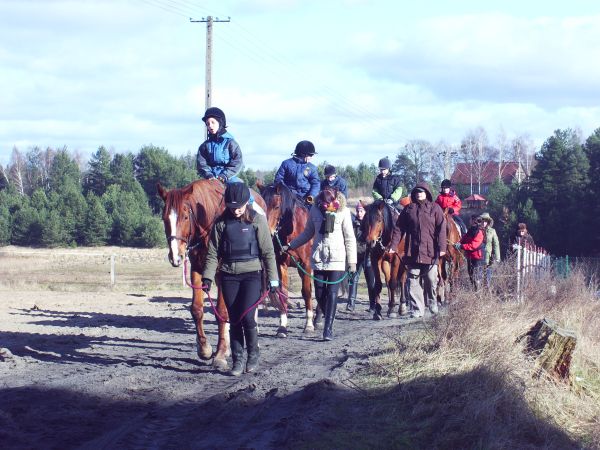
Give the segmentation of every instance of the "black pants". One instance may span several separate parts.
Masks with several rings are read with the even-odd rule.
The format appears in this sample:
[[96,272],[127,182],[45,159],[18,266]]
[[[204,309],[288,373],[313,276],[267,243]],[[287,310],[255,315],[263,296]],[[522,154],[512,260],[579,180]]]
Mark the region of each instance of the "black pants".
[[474,289],[476,290],[480,288],[482,281],[483,277],[484,259],[479,259],[467,258],[467,267],[470,280]]
[[318,304],[322,311],[325,312],[328,299],[337,299],[337,295],[340,283],[330,284],[319,281],[320,280],[331,282],[339,281],[344,275],[345,271],[330,271],[314,270],[314,276],[315,296]]
[[350,279],[349,294],[349,298],[356,298],[358,283],[363,269],[367,286],[370,303],[375,302],[374,290],[375,282],[375,278],[371,263],[370,255],[367,251],[365,254],[358,254],[356,271]]
[[[222,288],[225,302],[232,327],[239,322],[242,315],[252,305],[257,302],[261,295],[262,277],[260,271],[254,271],[240,274],[231,274],[222,272]],[[256,327],[255,314],[256,306],[245,314],[239,325],[245,329],[251,329]]]

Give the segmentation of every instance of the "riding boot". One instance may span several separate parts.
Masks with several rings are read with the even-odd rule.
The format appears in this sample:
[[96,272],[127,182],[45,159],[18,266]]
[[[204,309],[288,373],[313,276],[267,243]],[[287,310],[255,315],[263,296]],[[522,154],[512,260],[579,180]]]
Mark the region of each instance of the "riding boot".
[[233,364],[229,375],[236,376],[240,376],[243,371],[243,359],[244,341],[244,337],[243,328],[240,326],[231,326],[230,331],[230,342]]
[[337,307],[337,299],[332,290],[329,290],[327,294],[325,309],[325,319],[323,335],[323,340],[329,341],[333,339],[333,325],[336,313]]
[[257,370],[259,366],[259,354],[260,352],[258,342],[258,327],[247,329],[244,330],[246,339],[247,349],[248,356],[246,366],[246,372],[248,373],[253,372]]
[[350,311],[354,311],[355,307],[355,303],[357,294],[358,281],[358,277],[353,277],[353,278],[350,282],[349,288],[348,301],[346,308],[346,309]]

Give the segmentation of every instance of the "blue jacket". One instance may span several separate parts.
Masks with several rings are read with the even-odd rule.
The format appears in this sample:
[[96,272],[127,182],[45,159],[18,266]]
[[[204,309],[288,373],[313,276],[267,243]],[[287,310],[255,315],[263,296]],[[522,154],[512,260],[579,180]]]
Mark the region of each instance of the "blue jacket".
[[338,175],[332,180],[334,181],[330,181],[326,178],[321,181],[320,189],[322,190],[327,187],[332,187],[336,189],[340,192],[348,199],[348,192],[347,183],[345,179]]
[[228,131],[218,136],[211,136],[204,142],[200,145],[197,155],[197,170],[200,177],[205,178],[211,178],[221,176],[227,180],[239,174],[243,167],[242,153],[238,144]]
[[320,182],[317,167],[313,164],[309,162],[305,162],[297,157],[292,157],[282,162],[275,176],[274,182],[284,184],[293,192],[303,198],[309,195],[314,198],[318,195],[320,188]]

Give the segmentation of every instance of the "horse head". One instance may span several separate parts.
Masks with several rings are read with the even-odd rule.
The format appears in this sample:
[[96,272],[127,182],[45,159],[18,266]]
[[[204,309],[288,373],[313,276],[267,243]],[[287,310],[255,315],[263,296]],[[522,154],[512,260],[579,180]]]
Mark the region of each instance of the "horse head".
[[281,186],[279,184],[275,185],[258,186],[265,201],[267,209],[267,221],[272,235],[276,234],[280,225],[282,210],[282,203]]
[[386,224],[386,204],[382,201],[377,201],[366,207],[366,219],[365,223],[366,241],[372,248],[379,243],[383,246],[382,241],[385,232]]
[[184,261],[190,245],[193,241],[196,233],[195,220],[195,212],[192,204],[185,200],[186,196],[188,190],[180,189],[173,189],[169,191],[163,187],[160,183],[157,183],[157,189],[160,196],[165,203],[163,210],[162,217],[166,236],[169,249],[168,258],[173,267],[179,267]]

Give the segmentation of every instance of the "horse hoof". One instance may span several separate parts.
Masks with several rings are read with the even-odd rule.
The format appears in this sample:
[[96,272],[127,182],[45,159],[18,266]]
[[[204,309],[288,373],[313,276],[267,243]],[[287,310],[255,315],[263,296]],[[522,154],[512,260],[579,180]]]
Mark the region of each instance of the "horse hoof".
[[389,310],[387,314],[387,317],[390,318],[397,318],[397,313],[393,312],[393,310]]
[[303,330],[303,334],[307,335],[311,335],[314,334],[315,330],[314,326],[308,326]]
[[288,331],[286,327],[280,326],[277,330],[276,336],[280,338],[287,338],[288,336]]
[[203,346],[198,345],[197,350],[197,354],[200,359],[205,360],[211,359],[213,354],[212,347],[211,345],[207,343]]
[[383,320],[383,317],[380,313],[376,312],[373,315],[373,320],[378,320],[376,321]]
[[402,316],[404,316],[408,314],[408,310],[407,306],[403,303],[402,303],[399,308],[399,314]]
[[225,358],[217,358],[215,357],[212,364],[213,368],[214,368],[219,371],[227,371],[228,369],[228,364]]
[[315,330],[318,330],[323,329],[324,325],[324,321],[317,321],[319,322],[315,322],[314,327]]

